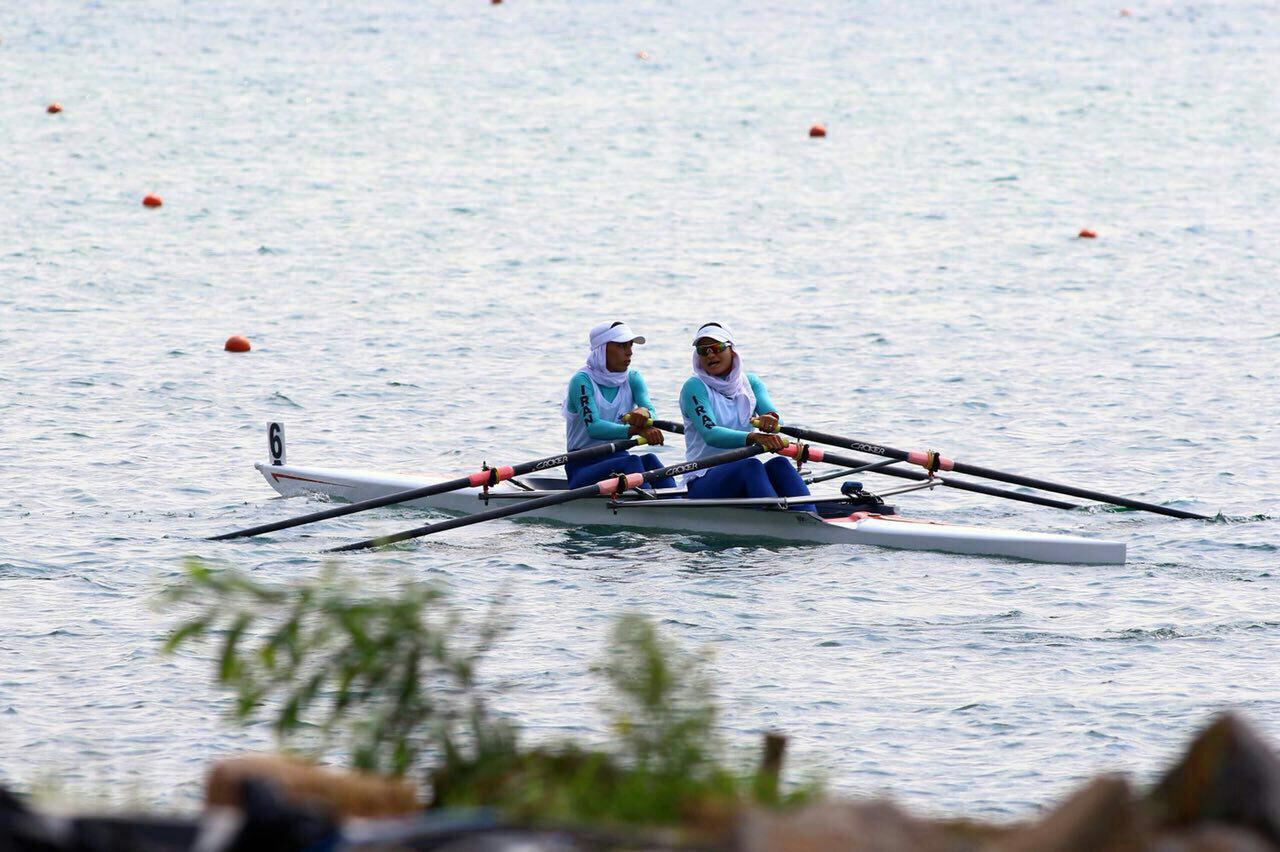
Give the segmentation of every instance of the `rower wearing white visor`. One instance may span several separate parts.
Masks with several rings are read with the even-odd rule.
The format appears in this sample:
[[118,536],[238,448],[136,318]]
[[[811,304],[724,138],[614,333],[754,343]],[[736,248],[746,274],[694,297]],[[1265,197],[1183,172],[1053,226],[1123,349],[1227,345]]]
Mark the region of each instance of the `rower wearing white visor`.
[[[777,431],[781,419],[762,381],[754,374],[746,372],[729,328],[717,323],[706,323],[694,334],[693,374],[682,387],[680,403],[685,429],[686,459],[690,461],[755,443],[774,453],[787,444]],[[753,457],[686,474],[685,479],[689,499],[801,497],[810,493],[798,472],[786,457],[776,457],[765,463]],[[797,509],[814,511],[813,504],[803,504]]]
[[[639,435],[650,445],[663,444],[663,433],[649,424],[654,414],[646,383],[639,372],[630,369],[633,345],[646,343],[644,337],[636,335],[626,323],[618,321],[596,325],[589,333],[590,352],[585,365],[572,377],[562,409],[566,422],[567,447],[569,451]],[[569,489],[599,481],[618,474],[641,473],[664,466],[655,454],[632,455],[625,450],[601,459],[577,464],[571,462],[565,465]],[[675,488],[675,481],[668,477],[652,484],[659,488]]]

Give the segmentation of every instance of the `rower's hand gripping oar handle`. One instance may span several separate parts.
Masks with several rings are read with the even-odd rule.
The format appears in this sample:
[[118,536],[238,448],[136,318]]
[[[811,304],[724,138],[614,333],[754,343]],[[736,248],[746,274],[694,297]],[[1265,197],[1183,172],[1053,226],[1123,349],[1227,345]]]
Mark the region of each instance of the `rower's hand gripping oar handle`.
[[[790,441],[784,437],[782,450],[776,451],[780,454],[797,459],[797,467],[808,461],[821,461],[822,452],[811,445],[798,443],[794,445],[799,449],[789,449],[793,446]],[[683,425],[673,421],[650,419],[649,424],[663,431],[683,435],[685,430]],[[757,422],[754,417],[751,422],[755,426]]]
[[683,435],[685,430],[682,424],[677,422],[651,418],[648,423],[656,428],[666,432]]
[[[685,430],[683,425],[672,421],[652,419],[648,419],[648,424],[663,431],[683,435]],[[798,465],[808,460],[820,461],[819,455],[814,455],[813,448],[808,445],[797,445],[808,447],[808,452],[799,457]],[[784,449],[791,446],[791,442],[784,436],[783,441]],[[795,457],[793,453],[778,451],[780,454]],[[751,422],[754,426],[757,420],[753,418]]]
[[[821,451],[807,444],[796,444],[804,450],[787,452],[787,448],[793,445],[784,437],[784,449],[778,453],[798,459],[797,464],[802,464],[806,461],[821,461]],[[649,424],[663,431],[683,435],[685,430],[683,425],[673,421],[650,419]],[[758,425],[758,418],[752,418],[751,425]]]
[[[647,423],[663,431],[684,435],[685,430],[683,424],[672,421],[654,419],[650,419]],[[753,417],[750,421],[751,425],[755,426],[759,426],[759,417]]]

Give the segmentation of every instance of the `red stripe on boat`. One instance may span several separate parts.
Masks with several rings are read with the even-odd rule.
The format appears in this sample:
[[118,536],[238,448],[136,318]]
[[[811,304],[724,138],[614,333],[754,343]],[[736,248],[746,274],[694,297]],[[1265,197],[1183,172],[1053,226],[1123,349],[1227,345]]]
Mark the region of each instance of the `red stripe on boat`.
[[310,478],[293,475],[272,472],[272,476],[278,481],[281,479],[288,479],[306,482],[310,482],[338,487],[350,488],[354,486]]

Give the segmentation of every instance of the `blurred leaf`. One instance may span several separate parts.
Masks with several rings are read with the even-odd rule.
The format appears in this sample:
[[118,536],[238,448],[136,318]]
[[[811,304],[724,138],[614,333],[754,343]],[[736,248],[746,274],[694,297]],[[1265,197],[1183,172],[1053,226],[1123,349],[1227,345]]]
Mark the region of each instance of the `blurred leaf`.
[[185,641],[199,637],[205,632],[211,621],[211,617],[206,615],[187,622],[178,627],[169,637],[162,647],[162,653],[171,653]]
[[237,656],[237,649],[238,643],[246,628],[253,620],[253,616],[248,613],[240,613],[236,617],[225,636],[219,667],[219,680],[224,683],[231,682],[241,670],[242,666]]

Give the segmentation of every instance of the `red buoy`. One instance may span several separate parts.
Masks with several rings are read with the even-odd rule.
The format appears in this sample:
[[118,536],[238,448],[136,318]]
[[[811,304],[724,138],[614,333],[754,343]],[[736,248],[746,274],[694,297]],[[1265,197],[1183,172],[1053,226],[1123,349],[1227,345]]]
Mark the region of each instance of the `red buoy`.
[[54,102],[48,105],[46,109],[47,113],[52,114],[56,114],[61,113],[63,109],[60,103]]
[[157,208],[163,205],[162,199],[159,196],[152,194],[147,194],[142,200],[143,205],[150,208]]
[[1081,230],[1078,235],[1079,238],[1084,239],[1093,239],[1097,237],[1097,235],[1095,231],[1086,228]]
[[824,138],[827,132],[824,126],[820,124],[813,124],[809,130],[809,134],[810,138]]
[[1127,9],[1121,9],[1119,13],[1120,17],[1131,17],[1131,12]]
[[248,352],[251,348],[250,341],[245,337],[238,335],[233,335],[227,339],[224,345],[225,351],[232,352]]

